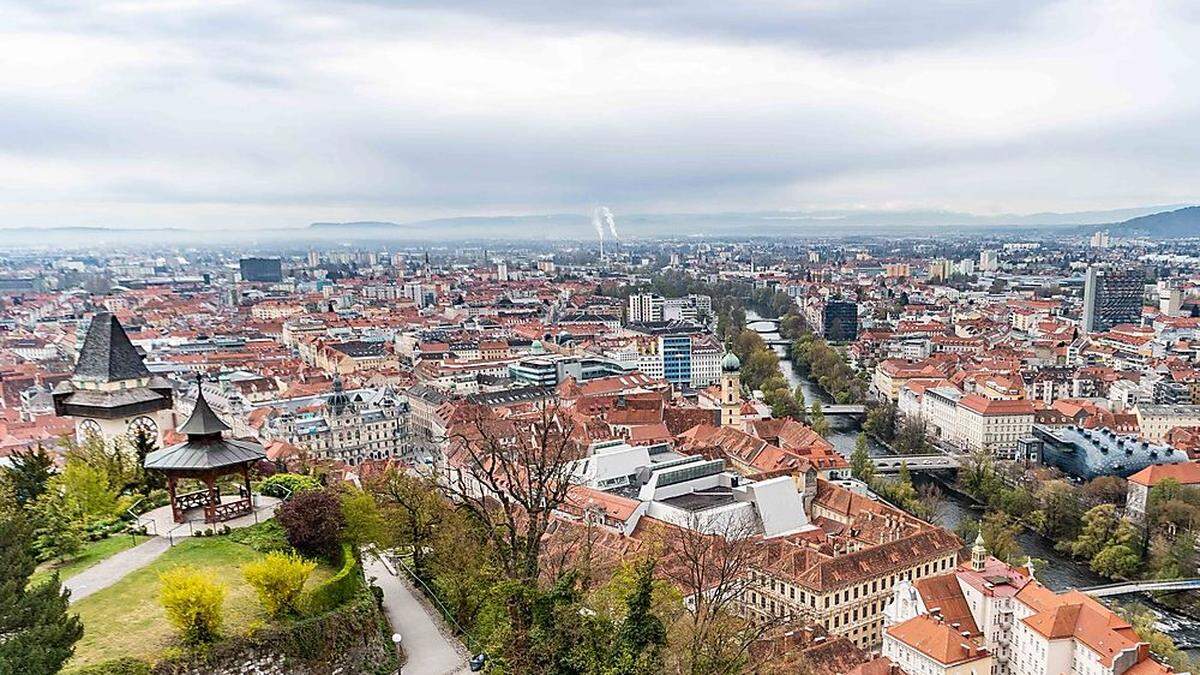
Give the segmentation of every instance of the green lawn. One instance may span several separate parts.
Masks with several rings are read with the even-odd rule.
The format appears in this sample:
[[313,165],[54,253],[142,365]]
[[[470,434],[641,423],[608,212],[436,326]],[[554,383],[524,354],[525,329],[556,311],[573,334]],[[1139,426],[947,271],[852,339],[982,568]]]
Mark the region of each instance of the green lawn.
[[[240,566],[263,555],[248,547],[223,537],[183,540],[149,565],[128,575],[115,584],[79,601],[71,607],[78,612],[84,623],[84,637],[77,643],[75,656],[67,665],[67,670],[124,656],[150,658],[175,643],[175,635],[157,600],[158,574],[177,565],[186,564],[210,570],[215,578],[226,586],[223,632],[228,635],[242,634],[252,624],[267,621],[253,590],[243,579]],[[307,583],[309,587],[331,576],[333,571],[323,563],[314,572]]]
[[147,537],[138,536],[136,540],[128,534],[118,534],[97,541],[85,543],[79,554],[75,557],[65,561],[53,563],[43,563],[30,578],[30,584],[35,585],[49,578],[54,571],[58,571],[61,580],[65,580],[74,576],[85,569],[115,554],[147,541]]

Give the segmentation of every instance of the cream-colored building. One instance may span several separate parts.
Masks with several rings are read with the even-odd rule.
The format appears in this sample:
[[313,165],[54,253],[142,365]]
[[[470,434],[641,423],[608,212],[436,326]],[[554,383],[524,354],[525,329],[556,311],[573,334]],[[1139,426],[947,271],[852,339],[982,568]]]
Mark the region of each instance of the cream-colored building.
[[952,436],[972,451],[983,451],[1001,458],[1013,457],[1019,439],[1031,433],[1034,419],[1033,402],[1026,400],[998,400],[986,398],[977,394],[969,394],[959,399],[956,410],[956,426]]
[[1154,405],[1140,404],[1135,407],[1141,437],[1154,442],[1164,442],[1169,432],[1176,427],[1189,427],[1200,426],[1200,405]]
[[993,668],[993,656],[938,614],[923,614],[885,630],[881,653],[906,672],[915,675],[991,675]]
[[[788,617],[819,625],[832,634],[844,636],[862,648],[875,648],[883,641],[884,609],[897,586],[932,576],[946,574],[955,567],[961,541],[948,531],[913,518],[894,508],[820,480],[811,508],[811,516],[841,523],[851,532],[863,532],[857,537],[850,536],[834,545],[834,555],[822,555],[788,542],[767,542],[766,559],[774,563],[757,571],[755,587],[747,593],[746,605],[757,614]],[[873,529],[874,542],[864,533]]]

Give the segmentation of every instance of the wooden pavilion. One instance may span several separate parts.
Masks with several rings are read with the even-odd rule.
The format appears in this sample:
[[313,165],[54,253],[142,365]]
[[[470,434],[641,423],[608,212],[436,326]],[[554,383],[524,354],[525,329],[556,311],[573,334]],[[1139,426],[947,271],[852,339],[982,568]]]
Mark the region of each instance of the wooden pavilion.
[[[253,464],[266,458],[264,450],[259,443],[228,438],[223,434],[231,429],[214,412],[205,399],[202,386],[198,385],[197,401],[191,415],[178,431],[187,435],[187,441],[147,454],[144,463],[144,469],[159,471],[167,477],[173,517],[176,523],[185,523],[187,510],[203,507],[205,523],[218,523],[251,513],[254,509],[250,487],[249,469]],[[223,502],[216,483],[220,477],[241,474],[244,482],[243,494],[236,499]],[[190,478],[202,481],[206,487],[193,493],[177,494],[177,480]]]

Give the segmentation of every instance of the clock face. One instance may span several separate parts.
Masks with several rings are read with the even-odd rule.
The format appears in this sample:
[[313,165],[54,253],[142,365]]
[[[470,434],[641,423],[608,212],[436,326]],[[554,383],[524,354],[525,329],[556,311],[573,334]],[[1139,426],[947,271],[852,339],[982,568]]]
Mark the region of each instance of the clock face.
[[82,439],[86,439],[91,436],[102,436],[102,431],[99,423],[92,419],[85,419],[79,423],[79,431]]
[[139,431],[144,431],[147,437],[153,439],[157,438],[158,429],[156,423],[152,418],[145,416],[139,416],[132,421],[129,426],[129,435],[131,439],[136,437]]

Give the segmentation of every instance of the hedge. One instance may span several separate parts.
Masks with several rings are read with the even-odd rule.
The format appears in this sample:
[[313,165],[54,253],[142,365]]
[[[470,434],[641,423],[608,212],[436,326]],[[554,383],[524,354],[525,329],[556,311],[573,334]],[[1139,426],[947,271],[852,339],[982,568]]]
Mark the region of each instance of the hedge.
[[306,593],[302,603],[305,613],[309,615],[316,615],[331,611],[347,602],[357,594],[363,585],[363,573],[361,564],[352,546],[348,543],[343,543],[341,550],[341,567],[337,573],[325,582]]

